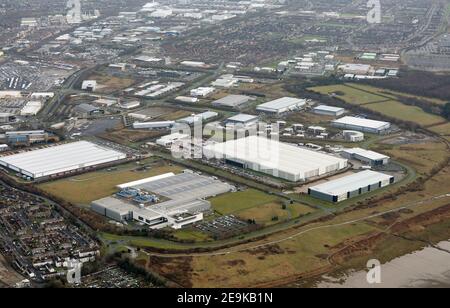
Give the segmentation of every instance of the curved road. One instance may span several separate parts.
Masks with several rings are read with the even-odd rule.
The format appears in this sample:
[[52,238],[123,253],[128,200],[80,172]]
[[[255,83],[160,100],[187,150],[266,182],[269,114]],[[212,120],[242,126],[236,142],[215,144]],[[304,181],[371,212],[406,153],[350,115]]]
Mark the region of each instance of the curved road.
[[409,209],[426,203],[440,199],[446,198],[450,198],[450,193],[445,194],[437,195],[427,199],[422,200],[409,203],[397,208],[379,213],[367,216],[360,218],[339,223],[320,226],[307,229],[281,239],[276,240],[252,246],[247,247],[216,252],[207,253],[177,254],[165,254],[159,253],[143,252],[149,256],[154,256],[167,258],[180,257],[191,257],[212,256],[227,255],[233,253],[237,253],[256,249],[288,241],[301,236],[305,234],[313,231],[337,227],[348,225],[363,221],[369,219],[379,217],[386,214],[391,213],[397,212],[405,209]]

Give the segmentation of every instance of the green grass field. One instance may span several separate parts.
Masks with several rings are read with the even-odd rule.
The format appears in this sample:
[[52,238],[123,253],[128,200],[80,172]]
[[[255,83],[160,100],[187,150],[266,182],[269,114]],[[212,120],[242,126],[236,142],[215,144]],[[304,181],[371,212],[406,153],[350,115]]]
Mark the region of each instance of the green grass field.
[[365,105],[364,108],[381,113],[385,115],[405,121],[411,121],[417,123],[422,126],[426,126],[441,123],[446,121],[444,118],[437,115],[430,114],[425,112],[419,107],[405,105],[397,101],[388,101],[386,102],[370,104]]
[[325,95],[330,95],[334,93],[340,98],[346,102],[350,104],[357,105],[361,105],[363,104],[379,102],[387,100],[388,98],[375,94],[370,93],[360,90],[349,87],[344,84],[340,85],[323,86],[310,88],[309,90]]
[[176,166],[163,166],[155,167],[145,171],[135,171],[137,164],[128,164],[113,171],[102,170],[52,182],[42,184],[38,187],[55,196],[77,205],[88,205],[93,201],[114,194],[117,190],[116,186],[124,183],[142,179],[170,172],[179,173],[183,168]]
[[243,210],[266,204],[280,202],[280,198],[276,196],[272,195],[253,189],[249,189],[241,192],[230,193],[209,199],[215,211],[223,215],[234,213]]
[[[253,219],[259,224],[266,226],[274,224],[279,222],[297,218],[302,215],[314,212],[313,209],[305,205],[297,203],[296,204],[288,205],[284,210],[281,203],[268,203],[253,207],[254,208],[245,209],[236,213],[237,216],[244,220]],[[278,218],[277,220],[273,220],[274,216]]]
[[435,125],[446,121],[443,117],[425,112],[421,108],[413,106],[405,105],[397,100],[397,95],[426,100],[432,104],[438,104],[443,102],[437,100],[429,99],[382,89],[366,85],[354,84],[343,84],[310,88],[309,90],[325,95],[329,95],[334,93],[337,97],[350,104],[359,105],[363,108],[383,114],[387,116],[401,120],[414,122],[422,126],[426,126]]
[[447,124],[443,124],[431,127],[429,129],[434,132],[444,136],[449,136],[450,134],[450,123],[445,123]]
[[379,88],[367,85],[359,84],[355,84],[351,83],[353,84],[348,84],[352,87],[371,92],[375,94],[378,94],[382,96],[388,96],[394,98],[392,99],[397,99],[398,97],[399,96],[413,98],[421,100],[424,100],[434,104],[441,105],[447,104],[446,103],[446,101],[435,98],[426,97],[400,92],[394,91],[392,90]]

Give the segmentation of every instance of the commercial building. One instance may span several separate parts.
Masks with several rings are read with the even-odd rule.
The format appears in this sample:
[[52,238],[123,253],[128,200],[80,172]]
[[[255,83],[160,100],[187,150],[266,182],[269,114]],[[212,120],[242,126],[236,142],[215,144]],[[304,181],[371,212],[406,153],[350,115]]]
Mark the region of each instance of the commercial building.
[[347,160],[333,156],[305,149],[295,146],[262,137],[253,136],[229,141],[222,143],[211,144],[204,147],[204,153],[206,157],[218,159],[239,167],[249,169],[294,182],[307,180],[343,169],[347,167]]
[[306,99],[301,99],[288,97],[284,97],[279,99],[275,100],[259,105],[256,110],[262,112],[274,114],[278,115],[284,113],[301,109],[306,103]]
[[169,129],[175,125],[175,122],[173,121],[157,121],[155,122],[137,122],[133,123],[133,128],[136,129]]
[[344,117],[336,120],[335,119],[332,123],[333,126],[340,128],[359,131],[372,133],[376,134],[380,134],[385,132],[390,129],[391,125],[389,122],[379,121],[362,118],[347,116]]
[[356,131],[348,130],[344,130],[343,132],[343,136],[345,141],[354,142],[359,142],[364,141],[365,135],[364,137],[364,133]]
[[228,108],[239,109],[243,107],[247,104],[250,99],[250,97],[243,95],[229,95],[227,96],[222,98],[218,100],[212,102],[212,105],[218,107],[224,107]]
[[29,146],[33,144],[40,143],[46,143],[52,139],[56,141],[59,139],[52,136],[44,130],[35,130],[33,131],[10,131],[5,133],[5,139],[6,143],[12,146]]
[[[117,186],[120,191],[113,196],[94,201],[91,205],[92,210],[100,214],[119,222],[134,221],[144,224],[152,228],[161,228],[169,226],[175,229],[179,229],[186,226],[203,219],[203,214],[211,210],[211,204],[204,199],[232,191],[232,186],[210,177],[199,175],[187,170],[182,173],[177,175],[170,173],[128,183]],[[168,200],[160,202],[158,195]]]
[[392,184],[395,180],[393,176],[382,173],[367,170],[344,177],[311,187],[308,190],[308,194],[314,197],[331,202],[340,202],[360,195]]
[[73,172],[81,171],[88,168],[119,161],[127,158],[126,154],[100,145],[85,141],[79,141],[26,152],[7,156],[0,157],[0,165],[12,170],[32,179],[41,179],[53,176],[61,176]]
[[244,114],[239,114],[229,118],[224,122],[228,125],[240,125],[249,126],[257,123],[259,119],[259,117],[254,115]]
[[313,113],[323,115],[337,117],[342,115],[345,113],[345,109],[343,108],[331,106],[324,105],[320,105],[313,108]]
[[360,148],[351,148],[347,149],[344,149],[341,154],[344,158],[351,159],[359,160],[360,161],[368,164],[372,166],[379,166],[384,165],[389,163],[390,157],[376,152],[367,150]]

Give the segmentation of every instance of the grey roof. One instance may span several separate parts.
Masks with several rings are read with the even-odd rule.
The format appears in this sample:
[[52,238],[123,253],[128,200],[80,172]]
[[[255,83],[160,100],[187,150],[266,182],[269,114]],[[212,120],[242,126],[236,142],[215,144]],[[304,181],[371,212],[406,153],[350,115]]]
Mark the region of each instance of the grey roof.
[[360,148],[350,148],[348,149],[344,149],[343,152],[346,153],[353,155],[355,154],[372,160],[381,160],[389,158],[390,157],[383,154],[368,150],[367,150]]
[[258,116],[246,114],[239,114],[237,115],[236,115],[227,119],[227,121],[234,122],[243,122],[243,123],[256,120],[258,119]]
[[78,112],[83,112],[87,113],[94,112],[100,110],[100,108],[94,106],[89,104],[84,103],[79,105],[74,109]]
[[262,111],[277,112],[281,110],[289,108],[293,108],[302,106],[306,104],[306,100],[302,99],[295,98],[289,97],[284,97],[271,101],[267,102],[258,106],[256,110]]
[[369,170],[360,172],[344,177],[311,187],[309,189],[316,191],[335,196],[344,194],[350,191],[354,191],[360,188],[375,184],[381,181],[391,180],[389,179],[393,176],[386,174]]
[[338,112],[342,111],[345,109],[343,108],[332,106],[324,105],[320,105],[315,107],[314,106],[314,110],[321,111]]
[[211,104],[216,105],[231,107],[237,107],[246,103],[250,100],[250,97],[243,95],[229,95],[225,97],[215,101]]
[[194,173],[184,173],[166,178],[135,186],[133,187],[155,193],[173,200],[192,200],[206,198],[228,192],[231,190],[231,186],[227,184],[209,177],[202,176]]

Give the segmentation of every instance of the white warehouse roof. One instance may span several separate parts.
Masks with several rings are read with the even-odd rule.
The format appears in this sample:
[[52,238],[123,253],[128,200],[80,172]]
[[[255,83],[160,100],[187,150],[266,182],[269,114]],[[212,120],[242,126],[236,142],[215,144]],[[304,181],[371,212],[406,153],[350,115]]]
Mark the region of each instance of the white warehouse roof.
[[321,175],[342,169],[347,166],[347,160],[333,156],[301,148],[291,145],[262,137],[252,136],[244,138],[205,146],[204,152],[207,157],[219,159],[226,159],[240,163],[247,168],[291,181],[298,181]]
[[343,152],[346,153],[353,155],[355,154],[368,159],[373,160],[378,160],[389,159],[389,157],[387,156],[373,151],[367,150],[360,148],[350,148],[348,149],[344,149]]
[[284,97],[259,105],[257,108],[258,111],[268,112],[275,113],[280,113],[298,108],[303,106],[306,104],[306,100],[302,99],[288,97]]
[[227,119],[227,122],[237,122],[242,123],[253,122],[258,120],[258,116],[246,114],[238,114]]
[[347,125],[351,126],[368,128],[376,130],[381,130],[386,129],[390,127],[390,123],[388,122],[374,120],[362,118],[347,116],[344,117],[333,121],[334,124],[343,125]]
[[121,152],[116,151],[109,148],[85,141],[79,141],[27,152],[13,155],[0,157],[0,165],[1,165],[35,179],[88,167],[116,161],[121,160],[126,158],[126,154]]
[[373,184],[378,182],[389,181],[393,176],[386,174],[369,170],[367,170],[334,180],[312,187],[309,189],[319,192],[330,195],[337,196],[344,194],[348,192],[357,190],[362,187],[366,187]]
[[314,107],[315,112],[316,111],[320,111],[333,112],[343,112],[344,110],[344,108],[337,107],[325,105],[320,105],[316,107]]

